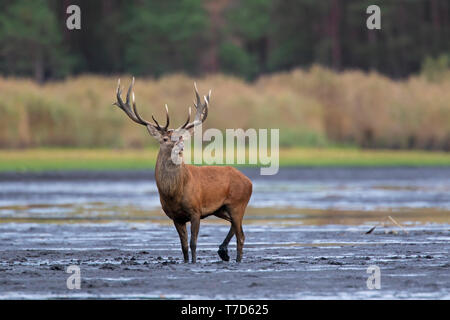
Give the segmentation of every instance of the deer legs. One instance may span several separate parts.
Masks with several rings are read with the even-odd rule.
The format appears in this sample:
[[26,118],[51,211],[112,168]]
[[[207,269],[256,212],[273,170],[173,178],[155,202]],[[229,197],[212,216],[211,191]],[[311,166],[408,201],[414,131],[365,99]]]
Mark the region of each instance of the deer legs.
[[[229,231],[226,237],[222,243],[219,247],[218,253],[221,259],[228,262],[230,258],[228,254],[228,245],[233,236],[236,235],[237,245],[237,252],[236,261],[241,263],[243,252],[243,247],[245,238],[242,227],[242,219],[236,218],[231,218],[231,226]],[[174,222],[177,231],[179,235],[184,259],[185,264],[189,262],[188,245],[188,236],[187,232],[186,223]],[[200,218],[194,217],[191,221],[191,236],[190,241],[191,259],[192,263],[196,263],[196,247],[197,241],[200,225]]]
[[[179,235],[183,254],[185,264],[189,262],[188,245],[188,236],[187,232],[186,223],[181,223],[175,221],[174,224]],[[200,218],[192,218],[191,223],[191,233],[190,246],[192,259],[192,263],[196,263],[196,247],[199,230],[200,224]]]
[[233,227],[231,226],[229,231],[226,237],[222,243],[219,247],[218,253],[220,257],[223,261],[229,261],[228,249],[228,245],[235,232],[234,231]]
[[[186,223],[174,222],[174,224],[179,235],[183,254],[184,262],[188,264],[189,260],[188,234],[187,232]],[[192,258],[192,263],[196,263],[196,246],[200,223],[200,219],[193,219],[191,222],[191,233],[190,246]]]
[[230,258],[228,254],[228,245],[232,237],[236,234],[237,246],[237,253],[236,260],[237,262],[241,262],[242,258],[243,244],[244,246],[245,237],[243,231],[241,222],[232,223],[232,225],[226,237],[222,243],[219,247],[218,253],[220,257],[223,261],[229,261]]
[[200,218],[198,217],[193,217],[191,221],[191,233],[190,246],[192,259],[192,263],[196,263],[196,249],[197,239],[199,231],[200,223]]
[[176,229],[179,235],[182,249],[184,260],[185,264],[189,262],[188,248],[188,237],[187,232],[186,225],[187,224],[183,223],[174,222]]
[[241,262],[242,258],[242,254],[245,238],[244,233],[242,227],[242,219],[232,219],[232,229],[233,227],[236,235],[237,245],[237,251],[236,262]]
[[229,261],[228,249],[228,245],[233,235],[236,235],[237,245],[237,251],[236,262],[241,262],[242,258],[242,254],[245,237],[243,232],[242,225],[242,216],[238,215],[234,216],[230,213],[231,219],[231,226],[229,231],[226,237],[222,243],[219,247],[218,253],[220,257],[223,261]]

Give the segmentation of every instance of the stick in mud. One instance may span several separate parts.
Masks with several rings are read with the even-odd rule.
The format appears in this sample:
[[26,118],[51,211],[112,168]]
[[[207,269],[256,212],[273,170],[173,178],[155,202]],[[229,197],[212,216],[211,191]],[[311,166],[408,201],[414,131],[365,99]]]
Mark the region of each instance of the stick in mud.
[[396,225],[400,228],[407,234],[408,234],[408,231],[403,228],[399,223],[390,216],[387,217]]
[[[399,227],[406,234],[408,234],[408,231],[395,220],[390,216],[386,217],[395,225]],[[380,225],[384,226],[384,223],[380,222],[378,224],[374,226],[369,230],[366,232],[364,233],[366,234],[370,234],[374,231],[376,227]]]

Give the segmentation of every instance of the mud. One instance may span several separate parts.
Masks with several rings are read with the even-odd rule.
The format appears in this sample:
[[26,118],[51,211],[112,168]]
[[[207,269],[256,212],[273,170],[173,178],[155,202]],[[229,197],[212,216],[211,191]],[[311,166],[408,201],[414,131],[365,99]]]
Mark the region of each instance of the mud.
[[[222,262],[216,252],[228,229],[228,225],[202,224],[199,237],[197,264],[183,264],[176,230],[172,226],[149,223],[64,224],[8,223],[0,224],[0,299],[26,298],[111,298],[144,299],[150,298],[205,299],[232,298],[247,299],[411,299],[450,299],[450,263],[448,257],[450,246],[450,226],[433,224],[407,227],[406,232],[396,228],[378,227],[369,235],[367,226],[345,226],[339,225],[286,227],[270,225],[245,225],[246,241],[243,263]],[[69,265],[79,265],[81,273],[81,289],[68,290],[66,282],[69,275],[66,270]],[[379,266],[381,273],[381,289],[368,290],[366,269],[373,265]],[[235,259],[235,246],[232,242],[229,249],[231,258]]]
[[[198,243],[198,264],[182,264],[179,240],[175,229],[161,209],[153,175],[151,171],[87,172],[0,173],[0,299],[95,298],[142,299],[150,298],[251,299],[450,299],[450,264],[448,254],[450,247],[450,167],[432,168],[282,168],[276,176],[258,176],[258,169],[243,169],[254,183],[253,194],[243,222],[246,238],[243,263],[222,262],[216,253],[230,226],[213,217],[202,221]],[[81,289],[68,289],[66,281],[70,275],[66,271],[69,265],[79,266],[81,274]],[[379,266],[381,274],[381,288],[370,290],[367,286],[368,266]],[[236,255],[234,238],[228,250],[233,261]],[[392,217],[401,227],[392,223],[388,216]],[[375,226],[374,232],[365,233]]]

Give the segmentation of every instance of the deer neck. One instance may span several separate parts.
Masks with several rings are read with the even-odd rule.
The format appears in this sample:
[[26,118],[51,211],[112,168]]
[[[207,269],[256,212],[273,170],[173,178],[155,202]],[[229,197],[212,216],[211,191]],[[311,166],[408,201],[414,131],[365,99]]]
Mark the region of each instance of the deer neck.
[[160,150],[157,157],[155,169],[155,178],[160,195],[168,197],[174,197],[182,195],[182,190],[187,179],[186,168],[182,158],[178,160],[180,160],[179,164],[174,163],[172,159],[170,150]]

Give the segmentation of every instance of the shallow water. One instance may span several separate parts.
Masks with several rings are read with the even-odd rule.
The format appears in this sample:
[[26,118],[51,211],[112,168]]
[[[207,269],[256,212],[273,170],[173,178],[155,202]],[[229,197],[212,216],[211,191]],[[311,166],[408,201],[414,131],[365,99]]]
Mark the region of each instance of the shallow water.
[[[384,168],[296,169],[281,169],[279,176],[260,177],[255,170],[244,170],[254,183],[254,192],[244,220],[246,239],[243,264],[221,262],[215,252],[228,231],[228,224],[216,218],[208,218],[202,222],[198,243],[199,264],[182,264],[178,235],[168,219],[161,210],[154,180],[151,172],[94,172],[0,173],[0,299],[23,298],[184,298],[329,299],[410,299],[450,299],[449,251],[450,247],[450,168]],[[69,290],[66,286],[68,265],[81,266],[82,290]],[[368,290],[366,268],[372,265],[381,267],[381,290]],[[235,258],[234,239],[230,244],[230,257]],[[393,217],[400,226],[393,223],[387,216]],[[369,235],[365,233],[375,227]]]
[[[450,168],[355,168],[323,169],[281,169],[280,174],[273,176],[258,176],[256,170],[247,169],[243,171],[253,180],[254,190],[246,216],[248,222],[255,220],[317,224],[335,223],[340,217],[349,223],[349,216],[353,217],[353,223],[362,223],[371,219],[380,220],[389,213],[404,221],[435,222],[448,222],[450,207]],[[159,197],[152,174],[148,172],[73,172],[69,173],[24,174],[0,174],[0,218],[6,221],[63,220],[69,219],[98,220],[166,220],[160,209]]]

